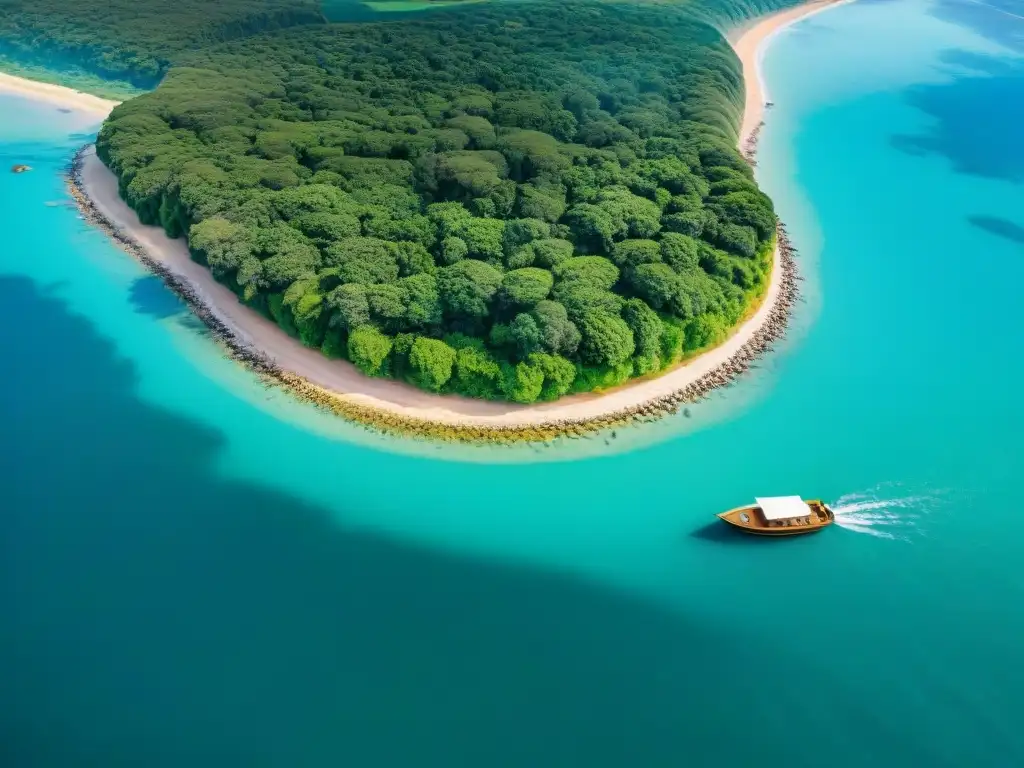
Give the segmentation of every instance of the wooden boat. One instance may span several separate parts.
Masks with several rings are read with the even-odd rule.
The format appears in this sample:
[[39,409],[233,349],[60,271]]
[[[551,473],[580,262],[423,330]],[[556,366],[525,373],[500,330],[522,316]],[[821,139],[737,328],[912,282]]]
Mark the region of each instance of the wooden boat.
[[22,164],[12,166],[11,171],[13,173],[23,173],[32,170],[30,166]]
[[828,505],[819,500],[805,501],[798,496],[757,498],[755,504],[736,508],[717,515],[723,521],[747,533],[768,536],[789,536],[815,532],[820,530],[833,523],[835,515]]

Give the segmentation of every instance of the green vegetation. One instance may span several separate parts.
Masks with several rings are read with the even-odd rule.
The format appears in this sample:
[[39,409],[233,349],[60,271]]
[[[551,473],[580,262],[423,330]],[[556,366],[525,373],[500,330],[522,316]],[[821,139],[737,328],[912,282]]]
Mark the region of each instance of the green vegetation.
[[62,72],[64,81],[96,86],[105,94],[123,95],[154,87],[183,52],[268,30],[326,21],[316,0],[142,0],[0,0],[0,63],[6,71],[36,72],[42,69]]
[[301,0],[234,0],[206,10],[189,24],[158,32],[139,21],[155,3],[139,0],[131,20],[93,29],[67,22],[83,38],[123,40],[114,55],[68,45],[75,35],[47,31],[61,23],[43,13],[35,27],[84,61],[95,52],[94,69],[143,83],[167,73],[157,90],[126,102],[112,113],[97,141],[98,156],[118,175],[121,194],[143,221],[187,238],[194,257],[249,304],[307,345],[350,360],[367,375],[398,378],[430,391],[528,403],[606,387],[665,368],[724,337],[765,289],[775,216],[735,147],[743,94],[738,62],[714,24],[790,3],[786,0],[708,0],[652,5],[585,2],[473,3],[387,23],[325,24],[276,29],[303,20],[321,22],[320,11]]
[[466,5],[483,2],[487,2],[490,0],[368,0],[366,5],[373,10],[384,13],[405,13],[452,6]]

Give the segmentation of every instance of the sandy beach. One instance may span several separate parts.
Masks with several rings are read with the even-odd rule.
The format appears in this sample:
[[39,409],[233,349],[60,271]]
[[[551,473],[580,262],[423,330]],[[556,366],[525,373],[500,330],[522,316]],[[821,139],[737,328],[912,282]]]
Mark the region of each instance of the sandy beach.
[[761,65],[761,57],[771,37],[792,24],[834,7],[846,4],[854,0],[812,0],[803,4],[769,15],[753,19],[729,32],[726,37],[742,63],[746,92],[743,119],[740,132],[740,148],[744,147],[764,120],[765,104],[768,98]]
[[49,103],[59,108],[75,110],[89,113],[103,119],[119,102],[105,99],[62,86],[30,80],[0,72],[0,93],[6,93]]
[[[88,148],[80,155],[74,179],[88,213],[122,242],[135,246],[204,320],[215,327],[239,357],[282,382],[302,396],[359,421],[417,432],[429,432],[429,425],[449,426],[478,438],[492,431],[552,435],[621,423],[636,417],[654,417],[696,400],[741,374],[782,335],[795,295],[795,272],[783,232],[783,252],[777,251],[771,279],[757,311],[723,344],[657,377],[637,381],[605,393],[569,396],[554,402],[524,406],[427,393],[401,382],[366,377],[348,362],[328,359],[317,350],[306,348],[267,319],[242,304],[230,290],[216,282],[209,271],[192,261],[184,240],[170,240],[160,228],[142,225],[132,210],[118,196],[116,178]],[[836,4],[835,0],[820,0],[752,21],[729,39],[742,62],[748,96],[739,146],[747,148],[763,118],[763,95],[758,57],[762,43],[784,26]],[[81,108],[110,111],[115,103],[68,89],[2,76],[0,88]]]

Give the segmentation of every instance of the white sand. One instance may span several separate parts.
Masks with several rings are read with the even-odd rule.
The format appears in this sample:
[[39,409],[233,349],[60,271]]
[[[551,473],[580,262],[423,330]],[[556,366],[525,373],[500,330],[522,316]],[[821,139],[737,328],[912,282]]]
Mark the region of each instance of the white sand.
[[104,119],[119,102],[105,99],[62,86],[30,80],[0,72],[0,92],[46,102],[60,108],[70,109],[89,113]]
[[752,20],[729,33],[728,40],[742,63],[746,92],[744,115],[740,133],[740,147],[744,145],[747,139],[764,118],[765,103],[768,99],[761,66],[761,58],[770,38],[780,31],[796,22],[837,6],[846,4],[854,0],[811,0],[804,4]]
[[[366,377],[348,362],[328,359],[318,351],[304,347],[264,317],[240,303],[232,292],[215,281],[209,271],[191,260],[184,240],[171,240],[159,228],[142,225],[133,211],[118,196],[116,178],[90,150],[82,164],[82,188],[99,212],[173,272],[188,281],[215,315],[243,342],[271,357],[282,369],[298,375],[334,395],[354,403],[425,421],[482,426],[523,426],[563,420],[588,420],[615,413],[673,394],[729,361],[764,325],[779,298],[782,281],[778,261],[760,308],[722,345],[656,378],[630,383],[607,393],[570,396],[556,402],[525,406],[430,394],[396,381]],[[758,60],[761,43],[781,28],[835,4],[832,0],[819,0],[757,20],[743,28],[730,41],[742,61],[747,96],[740,146],[763,118],[763,94]],[[64,106],[110,110],[116,104],[67,89],[3,76],[0,88],[61,102]]]

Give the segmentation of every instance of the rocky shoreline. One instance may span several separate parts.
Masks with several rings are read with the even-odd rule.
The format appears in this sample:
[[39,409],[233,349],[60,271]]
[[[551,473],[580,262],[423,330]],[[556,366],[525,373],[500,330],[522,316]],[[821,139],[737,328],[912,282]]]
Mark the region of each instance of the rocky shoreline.
[[744,142],[741,148],[741,154],[746,162],[752,167],[757,167],[756,157],[757,147],[761,132],[766,123],[763,119],[754,127]]
[[[282,368],[272,359],[239,337],[218,315],[191,283],[175,273],[165,264],[149,256],[142,247],[100,212],[82,190],[81,169],[86,146],[77,152],[67,171],[68,187],[84,218],[107,233],[127,252],[160,278],[210,330],[232,358],[242,363],[269,384],[282,386],[301,399],[378,432],[436,440],[478,443],[547,442],[560,437],[579,437],[638,421],[651,421],[677,412],[687,405],[700,401],[715,390],[730,384],[783,337],[799,293],[795,251],[781,221],[777,228],[778,263],[772,267],[781,270],[779,294],[762,326],[729,360],[690,384],[670,394],[594,418],[557,419],[537,424],[489,425],[440,421],[411,417],[381,408],[366,406],[345,395],[328,391]],[[755,130],[743,147],[744,157],[753,165],[759,131]]]

